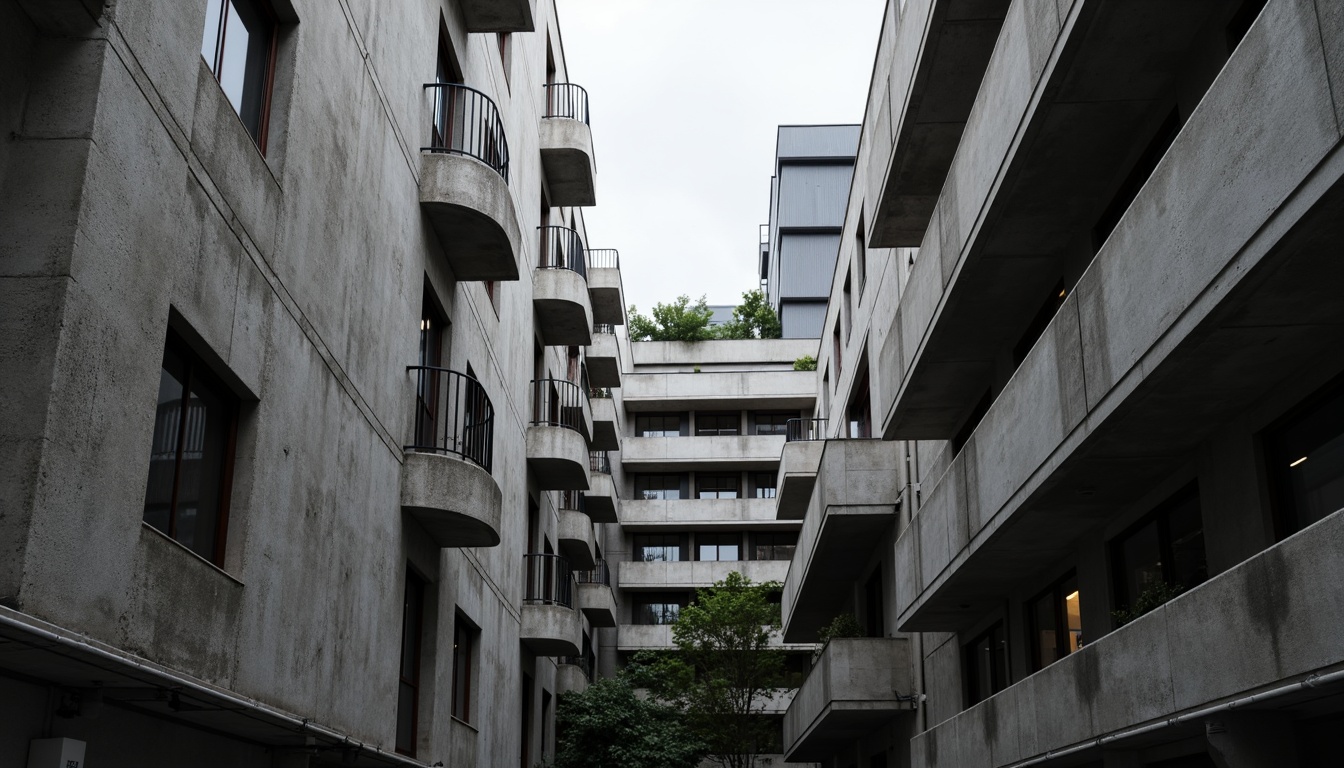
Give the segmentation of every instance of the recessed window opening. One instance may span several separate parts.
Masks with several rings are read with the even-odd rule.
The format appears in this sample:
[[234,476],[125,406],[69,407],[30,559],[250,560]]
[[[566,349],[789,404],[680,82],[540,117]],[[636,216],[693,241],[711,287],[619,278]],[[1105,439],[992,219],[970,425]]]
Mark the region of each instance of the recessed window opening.
[[471,705],[473,673],[473,658],[474,648],[479,630],[460,612],[455,615],[451,697],[450,708],[451,716],[463,722],[471,722]]
[[686,498],[688,491],[688,478],[680,474],[636,474],[634,478],[634,495],[636,500],[677,500]]
[[749,476],[749,498],[764,499],[772,499],[777,497],[777,475],[773,472],[751,472]]
[[1008,686],[1008,650],[1003,623],[997,622],[963,647],[963,667],[965,682],[966,708],[970,707],[990,697]]
[[793,558],[797,541],[797,533],[787,531],[758,532],[753,534],[752,560],[760,560],[787,561]]
[[671,533],[665,534],[636,534],[633,538],[634,561],[639,562],[675,562],[687,560],[687,534]]
[[742,537],[740,533],[701,533],[696,535],[696,559],[700,561],[736,561],[741,560],[741,543]]
[[1076,574],[1071,572],[1028,602],[1027,614],[1032,670],[1037,671],[1078,650],[1083,646],[1079,592]]
[[868,375],[866,371],[854,388],[851,402],[848,409],[848,437],[853,439],[872,438],[870,394]]
[[635,435],[639,437],[670,437],[687,435],[687,419],[685,414],[675,413],[638,413],[635,418]]
[[698,473],[696,478],[697,498],[702,499],[735,499],[740,497],[740,477],[736,474],[722,474]]
[[1280,540],[1321,520],[1344,507],[1344,379],[1339,379],[1322,389],[1265,434],[1264,444],[1276,521],[1276,531]]
[[399,753],[414,757],[416,750],[420,685],[420,670],[425,582],[408,567],[405,582],[402,622],[402,636],[395,750]]
[[696,436],[733,436],[741,434],[741,414],[736,412],[729,412],[725,413],[695,413]]
[[683,592],[650,592],[633,594],[632,603],[632,620],[635,625],[674,625],[682,609],[691,603],[690,594]]
[[1177,594],[1200,584],[1208,577],[1198,486],[1193,482],[1170,497],[1149,514],[1110,543],[1117,624],[1123,624],[1156,607]]
[[207,0],[206,20],[202,41],[201,54],[250,135],[264,155],[275,64],[278,23],[273,10],[265,0]]

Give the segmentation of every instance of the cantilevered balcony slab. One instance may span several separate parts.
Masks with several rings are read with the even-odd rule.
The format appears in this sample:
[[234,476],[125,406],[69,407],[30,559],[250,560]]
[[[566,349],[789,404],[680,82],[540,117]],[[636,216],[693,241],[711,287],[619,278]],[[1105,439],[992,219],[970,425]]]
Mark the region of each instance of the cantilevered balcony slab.
[[421,152],[420,203],[434,230],[447,263],[458,281],[513,281],[519,279],[518,254],[522,252],[522,235],[507,183],[500,173],[474,158],[452,152]]
[[[597,387],[621,387],[621,370],[618,340],[613,332],[595,332],[592,337],[592,343],[587,347],[585,356],[590,384]],[[596,306],[593,310],[596,317]]]
[[903,476],[899,456],[899,444],[876,440],[827,440],[825,444],[813,492],[782,594],[782,621],[786,643],[816,642],[817,632],[833,620],[852,593],[853,586],[881,542],[887,539],[894,525]]
[[589,478],[589,489],[584,495],[584,511],[593,522],[602,523],[615,523],[619,522],[618,513],[618,498],[615,483],[610,474],[598,472],[591,472]]
[[589,489],[588,447],[583,435],[576,429],[560,426],[535,424],[528,427],[526,441],[528,468],[541,490],[585,490]]
[[621,524],[625,532],[662,532],[723,529],[739,530],[748,522],[752,531],[795,531],[800,526],[797,521],[774,522],[776,510],[775,499],[763,498],[740,498],[736,499],[639,499],[622,501]]
[[893,718],[915,710],[910,651],[906,638],[836,638],[828,642],[785,713],[783,728],[786,760],[793,762],[822,762],[876,730],[890,724]]
[[783,581],[789,569],[789,561],[756,560],[752,561],[632,561],[619,563],[618,585],[621,590],[633,589],[658,590],[707,587],[726,578],[730,572],[737,571],[754,582]]
[[552,204],[559,206],[595,206],[595,168],[592,135],[589,125],[582,120],[564,117],[550,117],[541,119],[540,134],[540,153]]
[[557,542],[560,553],[567,558],[572,567],[577,570],[586,570],[595,567],[597,561],[595,556],[593,522],[587,515],[577,510],[561,509],[559,512]]
[[776,518],[782,520],[803,520],[809,504],[826,441],[820,440],[787,441],[782,450],[776,488]]
[[401,500],[402,510],[421,525],[439,547],[492,547],[499,544],[502,503],[502,493],[491,475],[475,463],[453,456],[407,451],[402,467]]
[[573,607],[552,603],[524,603],[521,610],[521,624],[520,641],[535,653],[542,656],[577,656],[581,653],[582,631],[582,621],[580,613]]
[[606,583],[580,581],[577,586],[579,607],[592,626],[607,628],[616,626],[616,601],[611,587]]
[[594,397],[589,401],[592,414],[593,428],[591,448],[595,450],[612,451],[620,450],[620,432],[619,413],[613,398],[607,397]]
[[533,304],[537,326],[543,342],[546,346],[586,346],[591,344],[593,320],[586,283],[583,275],[574,270],[565,268],[545,268],[533,270]]
[[595,322],[600,324],[625,325],[625,307],[621,272],[619,268],[619,255],[615,249],[589,249],[587,253],[588,279],[589,291]]
[[751,470],[776,470],[785,441],[782,435],[714,435],[708,436],[656,437],[627,437],[622,442],[622,465],[634,471],[681,471],[702,469],[712,464],[714,469]]
[[473,33],[490,33],[531,32],[535,30],[532,4],[534,0],[463,0],[459,4],[467,31]]
[[674,647],[672,640],[671,625],[623,624],[619,625],[617,636],[617,649],[621,652],[633,652],[643,650],[653,650],[670,649]]

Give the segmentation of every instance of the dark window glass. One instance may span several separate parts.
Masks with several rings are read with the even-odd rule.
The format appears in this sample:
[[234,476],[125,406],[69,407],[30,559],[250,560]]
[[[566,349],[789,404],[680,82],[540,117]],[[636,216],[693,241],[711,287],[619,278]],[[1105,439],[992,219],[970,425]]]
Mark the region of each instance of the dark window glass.
[[973,706],[1007,687],[1007,648],[1002,622],[996,624],[963,647],[963,666],[966,688],[966,707]]
[[163,357],[143,520],[216,565],[222,564],[238,401],[217,381],[171,330]]
[[1076,576],[1071,573],[1028,603],[1028,621],[1033,671],[1041,669],[1059,659],[1080,649],[1083,645],[1079,594]]
[[688,605],[690,601],[687,593],[636,593],[633,598],[633,620],[636,625],[666,625],[675,623],[682,608]]
[[696,480],[697,490],[697,498],[704,499],[735,499],[739,497],[739,476],[735,474],[713,474],[699,473]]
[[464,722],[471,722],[472,662],[474,641],[477,630],[460,613],[456,616],[454,631],[452,692],[450,715]]
[[741,533],[702,533],[696,535],[697,560],[704,561],[737,561],[741,559],[740,547],[741,543]]
[[755,426],[755,435],[785,435],[787,421],[791,418],[798,418],[798,412],[787,412],[777,413],[759,412],[754,414]]
[[674,500],[684,498],[683,490],[688,486],[687,478],[683,475],[673,474],[639,474],[634,476],[634,495],[637,500]]
[[638,534],[634,536],[634,560],[639,561],[649,562],[660,561],[679,561],[686,560],[686,538],[684,534]]
[[853,398],[848,409],[848,437],[853,438],[868,438],[872,437],[871,428],[871,413],[868,377],[865,373],[853,391]]
[[752,498],[763,499],[776,498],[777,492],[777,478],[774,472],[757,472],[749,474],[750,488],[750,494]]
[[882,569],[878,567],[865,584],[865,628],[867,637],[885,637],[884,608],[884,592],[882,582]]
[[797,532],[759,532],[753,534],[753,560],[792,560],[796,546],[797,538]]
[[276,36],[276,21],[270,6],[262,0],[207,0],[208,6],[202,42],[202,55],[237,113],[258,146],[265,150],[265,136]]
[[696,427],[696,435],[702,436],[735,435],[740,435],[741,418],[739,413],[697,413],[695,417]]
[[636,415],[635,424],[636,436],[645,437],[670,437],[682,435],[682,426],[685,421],[684,414],[645,414],[641,413]]
[[1265,438],[1266,458],[1274,487],[1278,527],[1280,538],[1293,534],[1344,507],[1344,386],[1333,382],[1323,396],[1312,397],[1305,408],[1292,414],[1287,421],[1269,432]]
[[1177,493],[1111,543],[1115,603],[1117,610],[1131,613],[1152,602],[1155,595],[1190,589],[1208,579],[1198,491],[1196,485],[1192,484]]
[[408,569],[406,579],[404,595],[398,708],[395,751],[411,756],[415,755],[417,729],[424,586],[424,581]]

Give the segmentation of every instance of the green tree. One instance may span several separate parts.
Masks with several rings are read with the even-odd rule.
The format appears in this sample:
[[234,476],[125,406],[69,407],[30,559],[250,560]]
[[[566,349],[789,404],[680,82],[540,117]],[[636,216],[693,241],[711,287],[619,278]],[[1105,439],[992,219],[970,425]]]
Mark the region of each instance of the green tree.
[[768,597],[781,588],[777,582],[753,583],[736,571],[710,588],[698,590],[696,603],[682,609],[672,631],[676,651],[657,654],[639,653],[629,668],[633,683],[648,688],[657,699],[673,704],[685,714],[687,725],[706,743],[711,761],[726,768],[751,768],[760,752],[776,750],[777,739],[769,719],[761,715],[768,697],[787,686],[784,651],[769,646],[771,630],[779,627],[779,609]]
[[683,294],[670,304],[659,303],[654,306],[651,318],[640,314],[633,304],[629,310],[628,330],[630,341],[699,341],[715,337],[708,325],[713,312],[708,307],[704,295],[693,304],[688,296]]
[[715,337],[723,339],[780,338],[782,334],[781,323],[775,311],[769,303],[764,291],[757,289],[742,293],[742,301],[733,311],[733,319],[715,329]]
[[696,768],[706,753],[704,745],[688,728],[681,713],[667,704],[639,697],[625,674],[613,678],[596,680],[582,693],[566,692],[559,697],[557,709],[557,741],[553,768],[608,768],[612,766],[648,766],[652,768]]
[[795,360],[793,367],[794,371],[815,371],[817,368],[817,362],[814,356],[808,355],[804,355]]

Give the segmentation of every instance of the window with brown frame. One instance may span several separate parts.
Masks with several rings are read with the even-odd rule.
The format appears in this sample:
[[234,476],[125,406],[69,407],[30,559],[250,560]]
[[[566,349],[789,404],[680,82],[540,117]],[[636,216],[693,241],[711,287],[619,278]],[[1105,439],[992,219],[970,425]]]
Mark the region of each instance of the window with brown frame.
[[265,154],[267,132],[275,66],[278,24],[273,8],[264,0],[207,0],[207,10],[201,52],[219,84],[260,150]]
[[414,757],[417,738],[421,645],[425,583],[417,574],[408,567],[406,576],[402,620],[402,638],[395,750],[399,753]]
[[472,663],[475,640],[478,630],[459,611],[455,618],[452,666],[453,673],[450,712],[451,716],[463,722],[470,722],[473,671]]
[[1027,621],[1031,654],[1032,670],[1037,671],[1082,648],[1083,644],[1079,591],[1076,574],[1072,571],[1028,602],[1027,608]]
[[968,708],[990,697],[1006,688],[1008,684],[1007,642],[1002,622],[997,622],[962,648],[965,697],[965,704]]
[[212,563],[222,566],[227,526],[232,469],[236,437],[238,401],[175,332],[169,330],[163,358],[143,516],[143,521]]

